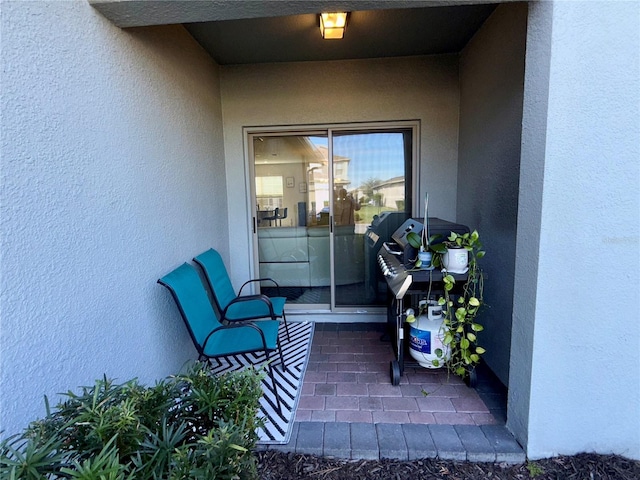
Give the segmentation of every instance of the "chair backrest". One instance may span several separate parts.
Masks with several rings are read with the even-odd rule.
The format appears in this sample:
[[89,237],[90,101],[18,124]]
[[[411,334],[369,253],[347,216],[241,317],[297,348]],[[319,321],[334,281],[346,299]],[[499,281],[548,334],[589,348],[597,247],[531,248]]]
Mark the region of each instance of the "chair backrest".
[[221,325],[213,308],[198,273],[194,267],[185,263],[157,281],[170,290],[174,298],[193,341],[199,353],[202,353],[202,346],[208,334],[215,328]]
[[219,311],[223,311],[228,306],[230,302],[236,298],[236,294],[221,256],[215,249],[210,249],[193,258],[194,260],[202,269],[208,282],[212,292],[214,300]]
[[284,209],[283,207],[283,212],[284,212],[282,216],[281,215],[281,219],[283,219],[287,218],[288,208],[289,207],[285,207]]

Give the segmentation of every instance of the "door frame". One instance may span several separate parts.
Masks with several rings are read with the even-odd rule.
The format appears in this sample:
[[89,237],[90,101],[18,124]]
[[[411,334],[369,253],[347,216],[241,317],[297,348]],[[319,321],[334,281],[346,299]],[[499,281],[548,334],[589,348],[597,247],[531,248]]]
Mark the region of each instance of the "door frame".
[[[254,154],[252,138],[256,136],[273,136],[294,135],[309,136],[318,135],[327,137],[329,159],[333,153],[332,137],[334,132],[351,131],[375,132],[377,130],[403,129],[412,129],[411,176],[411,184],[412,198],[410,203],[411,209],[411,216],[415,216],[419,213],[420,205],[420,163],[419,159],[420,145],[420,120],[398,120],[396,121],[386,121],[297,125],[259,126],[243,127],[244,160],[246,196],[246,206],[248,215],[247,222],[251,225],[250,232],[252,238],[249,244],[250,251],[249,256],[252,260],[249,268],[252,278],[257,278],[259,271],[257,224],[253,211],[256,203]],[[332,229],[330,227],[330,251],[329,255],[331,278],[331,299],[327,309],[327,304],[287,304],[287,309],[299,313],[319,313],[334,314],[365,313],[380,314],[386,311],[386,307],[375,306],[365,307],[336,307],[335,303],[334,266],[334,246]],[[333,170],[329,168],[329,182],[333,183]],[[333,192],[330,191],[330,205],[333,200]]]

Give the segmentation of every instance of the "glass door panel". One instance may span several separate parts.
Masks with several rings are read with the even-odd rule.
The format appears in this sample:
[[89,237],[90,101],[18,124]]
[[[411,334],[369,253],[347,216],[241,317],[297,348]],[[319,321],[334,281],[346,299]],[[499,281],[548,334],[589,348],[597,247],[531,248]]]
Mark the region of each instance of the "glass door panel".
[[[320,304],[329,307],[331,290],[329,209],[330,193],[326,135],[259,135],[251,136],[253,151],[253,165],[255,188],[255,218],[260,278],[273,278],[280,286],[280,294],[287,297],[290,304]],[[263,282],[262,291],[269,295],[276,295],[276,290],[267,282]]]
[[335,307],[357,307],[385,305],[387,295],[381,295],[377,287],[379,274],[376,259],[379,244],[371,241],[367,234],[374,219],[384,212],[399,212],[400,224],[408,215],[407,210],[410,206],[410,178],[412,153],[411,130],[393,130],[378,132],[335,132],[332,138],[334,210],[334,240],[333,259],[335,278]]

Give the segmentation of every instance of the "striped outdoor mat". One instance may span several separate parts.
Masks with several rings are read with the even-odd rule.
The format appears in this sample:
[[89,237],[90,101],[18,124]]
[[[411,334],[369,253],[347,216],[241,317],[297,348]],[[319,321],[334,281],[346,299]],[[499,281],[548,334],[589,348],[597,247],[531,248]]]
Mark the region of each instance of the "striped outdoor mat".
[[[281,367],[278,353],[272,353],[273,370],[277,386],[277,392],[280,397],[282,412],[278,410],[270,375],[266,375],[262,382],[263,395],[260,401],[261,412],[266,418],[265,427],[258,430],[259,444],[283,444],[288,443],[290,437],[307,364],[314,330],[314,323],[306,321],[302,322],[296,322],[288,321],[289,331],[291,339],[287,339],[284,323],[280,325],[279,340],[287,369],[285,373]],[[265,354],[260,352],[253,354],[245,354],[212,360],[213,372],[218,374],[230,371],[240,370],[251,364],[259,366],[265,362]]]

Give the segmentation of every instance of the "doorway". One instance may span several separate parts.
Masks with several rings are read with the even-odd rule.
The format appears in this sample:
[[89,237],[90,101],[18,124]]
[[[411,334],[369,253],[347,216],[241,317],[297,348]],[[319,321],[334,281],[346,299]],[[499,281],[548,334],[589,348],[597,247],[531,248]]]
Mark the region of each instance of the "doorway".
[[[382,239],[376,229],[381,217],[393,219],[398,225],[411,214],[417,150],[417,121],[391,124],[353,125],[301,130],[254,131],[248,133],[249,159],[252,181],[253,228],[255,255],[260,278],[272,278],[280,285],[280,295],[286,296],[291,308],[348,311],[367,309],[380,310],[386,305],[386,286],[378,271],[376,256]],[[272,284],[262,282],[261,291],[270,295],[277,294]]]

